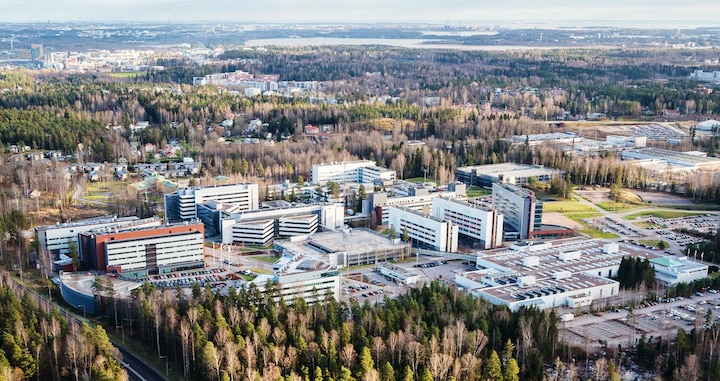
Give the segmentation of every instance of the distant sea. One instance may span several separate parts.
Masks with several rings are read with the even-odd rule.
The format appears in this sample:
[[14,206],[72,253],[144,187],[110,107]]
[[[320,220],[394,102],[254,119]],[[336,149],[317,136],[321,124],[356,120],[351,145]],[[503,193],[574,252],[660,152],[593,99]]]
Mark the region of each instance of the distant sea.
[[245,46],[250,47],[276,46],[287,47],[312,46],[327,46],[350,45],[354,46],[367,45],[379,45],[421,49],[438,49],[480,51],[534,50],[574,49],[581,48],[587,48],[583,46],[534,46],[512,45],[469,45],[453,44],[433,43],[433,39],[391,39],[369,38],[335,38],[315,37],[313,38],[274,38],[249,40],[245,42]]

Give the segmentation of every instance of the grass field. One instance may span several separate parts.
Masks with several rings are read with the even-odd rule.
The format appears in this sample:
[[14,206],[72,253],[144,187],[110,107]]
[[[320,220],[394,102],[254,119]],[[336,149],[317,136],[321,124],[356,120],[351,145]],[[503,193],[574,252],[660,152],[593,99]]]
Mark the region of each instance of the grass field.
[[621,203],[615,202],[600,202],[596,204],[603,209],[607,211],[613,211],[613,212],[630,210],[638,208],[638,205],[630,204],[622,202]]
[[146,73],[142,72],[118,72],[114,73],[108,73],[108,76],[115,78],[132,78],[144,75]]
[[655,210],[651,211],[647,211],[639,213],[628,215],[623,218],[630,221],[639,217],[648,216],[653,216],[659,218],[667,219],[688,216],[694,216],[701,215],[704,213],[690,212],[677,211],[663,210]]
[[595,209],[585,204],[575,201],[553,201],[549,202],[543,202],[543,212],[559,212],[564,214],[569,213],[588,213],[592,212],[597,213]]
[[436,184],[437,186],[437,181],[434,180],[429,178],[419,177],[413,177],[415,178],[411,178],[403,179],[406,181],[412,183],[416,183],[431,182]]
[[467,188],[467,196],[470,198],[478,197],[488,195],[492,193],[492,192],[482,188],[476,186],[472,186]]
[[610,232],[604,232],[583,221],[585,219],[599,217],[603,215],[595,209],[585,204],[571,201],[560,201],[556,202],[548,202],[543,204],[543,212],[557,212],[562,213],[565,217],[569,218],[583,226],[580,232],[593,238],[600,238],[609,239],[619,237],[615,234]]
[[607,233],[593,227],[583,224],[587,226],[585,228],[580,230],[580,232],[589,236],[593,238],[610,239],[614,238],[618,238],[618,235],[610,232]]

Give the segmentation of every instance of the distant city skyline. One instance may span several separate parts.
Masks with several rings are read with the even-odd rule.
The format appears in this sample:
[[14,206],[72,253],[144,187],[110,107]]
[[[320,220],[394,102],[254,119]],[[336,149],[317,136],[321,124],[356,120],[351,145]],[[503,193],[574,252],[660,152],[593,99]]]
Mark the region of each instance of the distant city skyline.
[[674,28],[679,27],[719,26],[717,16],[720,12],[720,4],[715,0],[698,0],[689,4],[666,0],[637,0],[633,1],[607,0],[601,3],[593,1],[554,0],[548,4],[538,5],[536,0],[511,0],[486,4],[473,0],[453,0],[445,2],[421,0],[319,0],[313,1],[291,0],[266,0],[247,4],[228,0],[8,0],[0,0],[0,22],[7,23],[22,22],[172,22],[305,23],[323,23],[422,22],[457,25],[518,25],[543,27],[600,25]]

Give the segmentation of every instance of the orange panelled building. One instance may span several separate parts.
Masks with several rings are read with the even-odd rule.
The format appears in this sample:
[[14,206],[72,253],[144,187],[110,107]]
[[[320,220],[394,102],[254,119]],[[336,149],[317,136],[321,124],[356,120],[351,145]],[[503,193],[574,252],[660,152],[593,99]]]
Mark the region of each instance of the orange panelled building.
[[88,268],[122,274],[127,277],[142,277],[152,274],[162,274],[192,268],[199,268],[204,267],[204,227],[202,223],[181,223],[177,224],[138,228],[120,229],[99,229],[84,233],[79,235],[79,247],[85,264]]

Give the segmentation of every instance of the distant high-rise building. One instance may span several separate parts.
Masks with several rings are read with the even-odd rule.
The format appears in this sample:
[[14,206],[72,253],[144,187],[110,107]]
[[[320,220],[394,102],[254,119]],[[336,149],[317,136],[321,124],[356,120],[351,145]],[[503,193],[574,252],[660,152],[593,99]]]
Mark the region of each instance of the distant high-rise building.
[[44,54],[43,45],[41,44],[31,44],[31,55],[32,61],[40,61],[44,59]]

